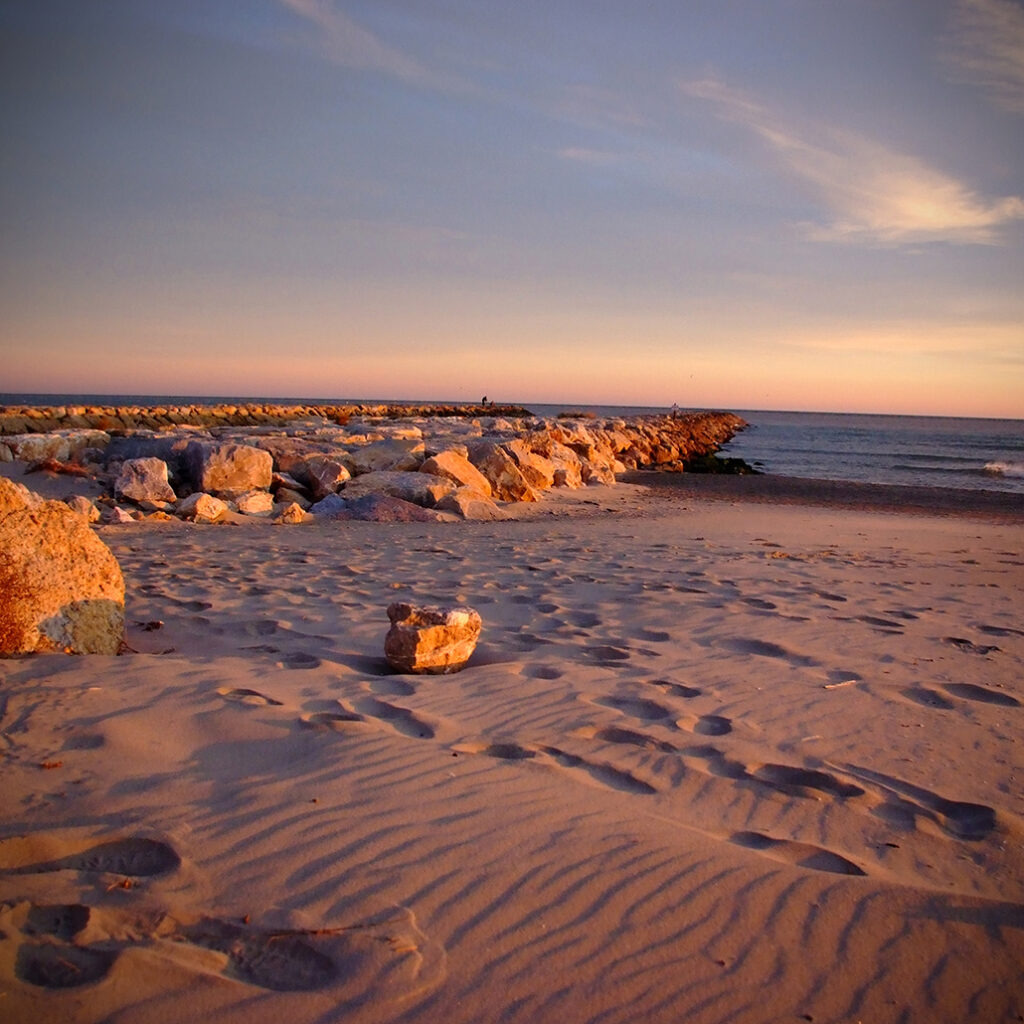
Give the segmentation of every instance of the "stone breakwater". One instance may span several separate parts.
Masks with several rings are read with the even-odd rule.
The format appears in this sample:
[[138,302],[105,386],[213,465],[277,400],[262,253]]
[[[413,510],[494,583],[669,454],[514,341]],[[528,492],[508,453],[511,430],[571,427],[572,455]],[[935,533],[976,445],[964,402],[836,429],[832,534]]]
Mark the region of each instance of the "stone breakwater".
[[280,426],[302,420],[323,420],[342,424],[354,416],[396,418],[431,416],[492,416],[519,417],[531,415],[525,408],[512,405],[318,404],[314,405],[246,404],[127,406],[0,406],[0,435],[88,429],[112,432],[141,429],[162,430],[175,426]]
[[617,475],[632,469],[683,470],[689,460],[715,452],[746,424],[729,413],[698,413],[606,419],[493,415],[451,415],[434,407],[400,416],[394,407],[368,407],[372,411],[346,412],[345,416],[307,415],[278,424],[179,424],[103,430],[93,426],[9,434],[0,439],[0,461],[24,461],[27,470],[87,478],[103,493],[91,501],[78,495],[73,506],[90,518],[117,524],[156,518],[211,522],[266,518],[285,524],[315,519],[368,519],[382,521],[421,521],[504,518],[507,503],[538,501],[548,489],[615,484]]

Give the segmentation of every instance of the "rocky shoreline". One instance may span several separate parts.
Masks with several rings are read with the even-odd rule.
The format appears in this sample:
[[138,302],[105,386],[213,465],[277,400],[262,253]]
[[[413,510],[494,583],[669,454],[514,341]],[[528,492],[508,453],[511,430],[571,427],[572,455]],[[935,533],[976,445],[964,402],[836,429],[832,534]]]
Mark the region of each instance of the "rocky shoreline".
[[92,480],[95,493],[68,500],[90,520],[111,523],[166,519],[212,522],[269,519],[278,523],[298,523],[324,519],[366,519],[386,522],[505,518],[508,503],[537,501],[549,489],[615,484],[617,475],[636,469],[682,471],[690,460],[712,454],[747,424],[734,414],[713,412],[603,419],[568,415],[543,420],[518,407],[426,406],[249,406],[0,408],[0,430],[30,423],[33,429],[5,434],[0,442],[0,462],[22,462],[28,477],[37,472]]

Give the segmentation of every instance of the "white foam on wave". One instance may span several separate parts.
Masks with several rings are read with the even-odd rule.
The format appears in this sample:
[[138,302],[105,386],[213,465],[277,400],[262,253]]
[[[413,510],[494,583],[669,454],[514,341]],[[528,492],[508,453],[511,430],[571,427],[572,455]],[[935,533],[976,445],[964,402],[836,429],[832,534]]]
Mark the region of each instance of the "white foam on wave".
[[991,474],[1007,477],[1020,477],[1024,478],[1024,462],[1012,461],[993,461],[985,464],[984,471]]

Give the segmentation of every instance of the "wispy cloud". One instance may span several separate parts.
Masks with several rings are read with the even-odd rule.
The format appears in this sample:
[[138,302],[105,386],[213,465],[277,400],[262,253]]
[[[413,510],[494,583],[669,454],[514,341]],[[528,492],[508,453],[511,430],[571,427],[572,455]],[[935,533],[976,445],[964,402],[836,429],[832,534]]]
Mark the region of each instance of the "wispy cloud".
[[353,69],[377,72],[397,78],[412,84],[445,90],[459,88],[459,82],[452,76],[433,70],[409,54],[388,44],[340,10],[332,0],[278,0],[282,5],[315,27],[318,33],[316,43],[322,55],[336,64]]
[[952,74],[956,79],[980,86],[986,90],[997,105],[1010,112],[1024,113],[1024,6],[1014,0],[958,0],[952,26],[943,55]]
[[994,245],[998,240],[998,229],[1011,221],[1024,218],[1024,199],[1014,196],[995,199],[983,198],[963,183],[908,154],[897,152],[871,139],[817,122],[798,126],[715,78],[680,83],[685,94],[713,103],[720,117],[746,126],[769,145],[792,175],[810,185],[831,211],[832,219],[827,223],[807,226],[812,238],[885,244],[937,241]]

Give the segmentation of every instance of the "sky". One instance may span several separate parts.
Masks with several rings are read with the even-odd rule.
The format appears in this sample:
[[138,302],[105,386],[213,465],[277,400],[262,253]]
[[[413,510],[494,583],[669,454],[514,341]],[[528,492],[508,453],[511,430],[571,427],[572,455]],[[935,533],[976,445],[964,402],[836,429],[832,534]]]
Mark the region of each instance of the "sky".
[[419,399],[838,411],[1024,418],[1024,2],[1014,0],[278,0],[0,0],[0,391]]

